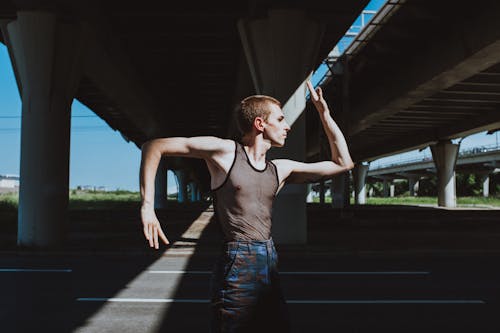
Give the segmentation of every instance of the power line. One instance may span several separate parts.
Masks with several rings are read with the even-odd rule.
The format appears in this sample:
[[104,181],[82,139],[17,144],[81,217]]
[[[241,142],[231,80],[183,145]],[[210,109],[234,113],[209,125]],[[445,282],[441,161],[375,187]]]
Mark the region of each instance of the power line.
[[[107,126],[74,126],[70,128],[72,129],[70,130],[79,130],[96,129],[110,129],[111,131],[111,128]],[[0,128],[0,131],[19,131],[22,129],[20,128]]]
[[[76,116],[71,116],[71,118],[98,118],[98,116],[96,115],[74,115]],[[0,119],[10,119],[21,118],[20,114],[19,116],[0,116]]]

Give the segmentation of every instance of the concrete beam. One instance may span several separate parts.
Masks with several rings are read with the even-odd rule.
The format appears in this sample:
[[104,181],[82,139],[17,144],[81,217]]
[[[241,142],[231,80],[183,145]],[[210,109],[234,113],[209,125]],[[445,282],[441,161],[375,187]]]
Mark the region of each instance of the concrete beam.
[[482,12],[471,12],[471,16],[457,21],[455,28],[451,27],[445,30],[447,34],[443,36],[444,30],[440,33],[439,38],[433,39],[418,52],[408,54],[397,63],[392,64],[391,75],[385,75],[384,84],[373,85],[370,90],[370,94],[364,97],[362,103],[353,106],[350,130],[349,134],[353,135],[360,132],[373,124],[394,114],[430,96],[498,63],[500,51],[500,4],[496,2],[488,2],[488,6],[475,7]]
[[97,27],[86,24],[86,47],[83,56],[84,75],[105,95],[119,107],[119,111],[121,116],[126,118],[135,125],[135,130],[141,133],[147,138],[152,138],[162,133],[159,122],[152,116],[160,112],[152,97],[142,85],[140,77],[127,57],[117,44],[116,39],[111,33],[102,27]]

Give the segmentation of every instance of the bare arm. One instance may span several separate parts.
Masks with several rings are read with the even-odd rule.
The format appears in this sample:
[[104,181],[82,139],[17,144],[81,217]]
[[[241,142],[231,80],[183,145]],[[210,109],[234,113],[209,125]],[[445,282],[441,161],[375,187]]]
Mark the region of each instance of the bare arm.
[[331,116],[328,106],[322,94],[321,88],[317,88],[316,92],[308,80],[307,84],[311,95],[311,99],[315,107],[318,112],[331,149],[331,161],[325,161],[314,163],[305,163],[288,160],[276,160],[274,161],[278,168],[280,181],[280,187],[284,185],[285,180],[289,183],[299,183],[312,182],[338,174],[352,169],[354,165],[349,152],[346,141],[342,132]]
[[180,137],[153,139],[143,144],[141,148],[142,154],[140,172],[141,212],[141,218],[143,225],[143,232],[151,247],[159,248],[158,236],[162,239],[165,244],[170,244],[162,229],[154,211],[154,190],[156,173],[162,155],[189,157],[205,159],[209,163],[216,161],[224,154],[233,150],[234,145],[231,141],[213,137],[194,137],[190,138]]

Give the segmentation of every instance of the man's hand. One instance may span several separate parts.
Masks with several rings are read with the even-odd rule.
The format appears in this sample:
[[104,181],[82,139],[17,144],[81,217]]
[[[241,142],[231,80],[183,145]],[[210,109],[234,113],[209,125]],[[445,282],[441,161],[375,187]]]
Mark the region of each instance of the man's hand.
[[155,249],[159,249],[158,235],[167,246],[169,242],[162,229],[158,219],[152,207],[143,206],[141,209],[141,218],[143,225],[143,230],[145,237],[149,242],[150,247],[155,247]]
[[308,80],[306,83],[310,92],[311,100],[319,113],[322,114],[327,111],[329,111],[328,106],[324,98],[323,99],[322,89],[319,87],[315,90],[310,81]]

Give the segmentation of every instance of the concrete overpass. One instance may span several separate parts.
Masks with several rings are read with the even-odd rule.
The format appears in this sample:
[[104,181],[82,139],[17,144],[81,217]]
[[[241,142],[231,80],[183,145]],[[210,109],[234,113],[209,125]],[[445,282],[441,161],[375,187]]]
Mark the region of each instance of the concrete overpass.
[[[366,176],[366,181],[382,180],[384,184],[384,193],[386,196],[389,192],[389,185],[392,180],[397,179],[408,179],[409,191],[410,195],[415,195],[418,184],[421,178],[436,174],[437,170],[434,162],[428,158],[422,158],[397,164],[393,164],[369,170]],[[474,173],[482,175],[483,196],[489,196],[489,189],[490,175],[500,172],[500,149],[497,145],[490,147],[476,147],[460,152],[456,160],[455,171],[465,173]],[[357,201],[364,201],[365,191],[359,191],[361,195],[357,197]],[[364,183],[359,185],[364,187]]]
[[[70,108],[72,100],[76,98],[105,120],[114,129],[119,130],[125,139],[133,141],[138,146],[152,138],[171,136],[217,135],[223,137],[235,136],[231,120],[234,103],[243,97],[257,92],[274,96],[285,104],[285,114],[294,125],[294,134],[289,137],[290,148],[282,154],[297,159],[305,160],[305,117],[299,117],[305,106],[305,87],[300,85],[327,55],[368,1],[362,0],[327,3],[320,1],[297,2],[281,1],[225,1],[214,3],[203,1],[179,2],[170,8],[160,1],[100,1],[70,2],[58,0],[35,1],[27,0],[7,0],[0,3],[2,42],[7,45],[23,103],[21,158],[21,178],[18,239],[19,245],[44,247],[59,244],[64,235],[68,197],[68,179]],[[186,183],[193,183],[206,192],[210,186],[204,164],[180,159],[169,159],[160,165],[157,181],[157,192],[166,193],[166,168],[176,169],[184,195]],[[280,199],[282,207],[289,206],[298,210],[288,213],[299,218],[293,228],[283,226],[284,242],[305,242],[305,186],[297,185],[284,192]],[[277,227],[289,217],[284,209],[277,209]]]
[[[450,140],[485,130],[500,129],[500,4],[492,1],[479,1],[472,3],[460,3],[453,1],[408,0],[404,1],[388,1],[340,58],[330,63],[332,75],[323,84],[330,99],[347,135],[351,151],[358,166],[353,173],[356,179],[364,178],[368,169],[367,162],[389,155],[430,146],[437,165],[439,177],[439,206],[454,206],[454,176],[455,157],[459,146],[451,144]],[[343,206],[347,204],[348,196],[346,175],[341,179],[333,180],[336,190],[334,194],[334,205]],[[324,139],[321,134],[307,152],[311,160],[324,158],[327,152],[324,148]],[[309,132],[318,132],[316,124],[311,120]]]
[[[232,122],[232,105],[242,97],[255,93],[271,94],[283,102],[285,114],[294,127],[286,148],[270,155],[311,161],[327,157],[315,112],[302,113],[306,105],[304,81],[312,70],[324,59],[368,1],[309,1],[305,3],[281,1],[202,2],[176,3],[175,8],[164,9],[164,3],[152,1],[133,2],[93,1],[84,2],[9,0],[0,4],[2,40],[8,47],[23,103],[20,204],[18,244],[29,246],[52,246],[63,238],[68,196],[69,110],[73,97],[78,99],[139,147],[145,141],[156,137],[206,135],[237,137]],[[357,38],[345,56],[331,66],[335,75],[324,88],[337,120],[346,133],[358,167],[354,174],[363,173],[362,162],[393,153],[433,144],[441,180],[441,191],[447,190],[454,163],[451,158],[458,148],[445,140],[472,132],[500,127],[498,49],[500,5],[490,1],[476,1],[472,7],[449,1],[397,1],[391,0]],[[278,242],[305,243],[305,185],[293,185],[284,189],[276,205],[275,230]],[[166,193],[166,168],[176,169],[183,193],[188,182],[206,192],[209,186],[207,171],[202,163],[171,158],[161,163],[157,179],[157,193]],[[336,206],[346,204],[346,175],[334,178]]]

